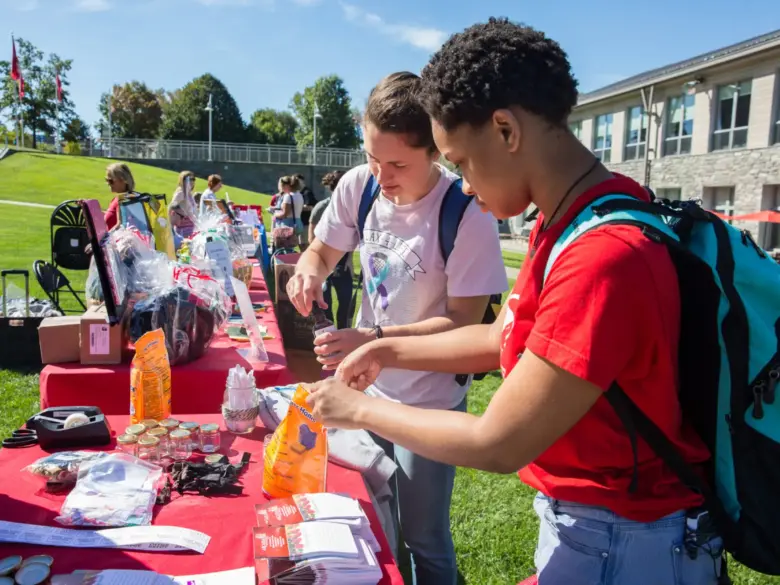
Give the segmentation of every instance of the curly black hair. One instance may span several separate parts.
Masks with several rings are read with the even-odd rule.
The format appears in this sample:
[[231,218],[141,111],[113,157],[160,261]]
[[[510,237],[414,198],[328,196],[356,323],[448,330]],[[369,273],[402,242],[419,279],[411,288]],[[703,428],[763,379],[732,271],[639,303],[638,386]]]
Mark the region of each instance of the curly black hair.
[[577,82],[573,77],[567,55],[556,42],[546,37],[543,33],[525,25],[513,23],[506,18],[490,18],[487,23],[477,24],[451,37],[431,59],[422,72],[422,101],[428,113],[446,129],[452,129],[462,124],[481,125],[489,120],[495,110],[518,106],[558,126],[564,125],[577,100]]

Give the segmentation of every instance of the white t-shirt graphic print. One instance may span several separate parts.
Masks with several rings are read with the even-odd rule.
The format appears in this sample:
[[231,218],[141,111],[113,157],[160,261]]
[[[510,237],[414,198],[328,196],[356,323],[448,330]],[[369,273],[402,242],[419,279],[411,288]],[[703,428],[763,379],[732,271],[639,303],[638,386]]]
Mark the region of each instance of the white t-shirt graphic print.
[[[494,216],[482,213],[476,205],[469,205],[460,225],[454,248],[446,266],[440,250],[438,233],[440,208],[447,189],[459,177],[440,166],[440,179],[429,194],[413,204],[398,206],[380,194],[367,217],[362,245],[359,240],[357,221],[360,200],[370,174],[368,164],[349,171],[339,182],[330,204],[315,231],[316,237],[333,248],[348,252],[360,247],[361,264],[364,275],[363,296],[357,323],[358,327],[406,325],[445,315],[447,297],[472,297],[504,292],[508,287]],[[389,399],[422,407],[448,409],[457,406],[464,398],[467,388],[458,384],[454,375],[393,369],[384,369],[371,391]]]

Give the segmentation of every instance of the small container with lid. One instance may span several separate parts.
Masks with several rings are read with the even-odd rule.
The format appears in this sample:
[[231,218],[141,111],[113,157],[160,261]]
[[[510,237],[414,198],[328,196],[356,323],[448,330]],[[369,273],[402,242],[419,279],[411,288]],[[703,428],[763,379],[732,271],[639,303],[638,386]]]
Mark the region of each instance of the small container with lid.
[[146,431],[150,430],[159,426],[158,422],[156,420],[150,419],[145,419],[140,422],[140,425],[141,424],[145,427]]
[[156,437],[160,443],[160,456],[163,457],[167,455],[169,450],[169,440],[168,431],[164,428],[159,426],[152,429],[148,430],[144,436]]
[[202,453],[209,454],[217,453],[221,447],[221,439],[219,425],[212,423],[205,424],[200,427],[200,444],[199,448]]
[[126,434],[128,433],[117,436],[117,449],[134,456],[137,456],[137,451],[138,441],[139,437],[133,434]]
[[192,437],[190,432],[184,429],[180,428],[179,429],[172,431],[169,436],[169,455],[175,460],[180,461],[189,459],[192,453]]
[[179,427],[181,421],[171,418],[160,421],[159,426],[165,429],[169,433]]
[[160,460],[160,442],[158,438],[153,436],[145,435],[138,440],[137,457],[149,463],[157,464]]
[[142,436],[146,431],[146,427],[142,424],[135,424],[127,427],[124,434],[129,434],[138,437]]
[[27,565],[33,563],[37,563],[44,564],[50,567],[53,565],[54,561],[53,557],[46,555],[35,555],[25,559],[22,564],[22,566]]
[[13,555],[0,560],[0,576],[6,576],[13,575],[21,566],[23,562],[23,556]]
[[183,422],[179,424],[179,429],[185,430],[190,433],[192,444],[191,450],[199,449],[200,445],[199,430],[200,428],[198,423],[192,422]]
[[15,581],[16,585],[44,585],[50,583],[51,569],[49,565],[41,562],[31,562],[23,565],[15,574]]

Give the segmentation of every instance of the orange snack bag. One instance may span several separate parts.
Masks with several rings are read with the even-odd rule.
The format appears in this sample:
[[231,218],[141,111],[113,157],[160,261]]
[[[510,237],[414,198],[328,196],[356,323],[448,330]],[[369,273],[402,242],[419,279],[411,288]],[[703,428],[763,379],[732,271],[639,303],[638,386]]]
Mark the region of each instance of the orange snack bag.
[[306,404],[307,391],[299,385],[286,415],[267,444],[265,450],[263,488],[264,493],[272,498],[285,498],[294,494],[326,492],[326,480],[328,449],[327,444],[327,433],[323,426],[314,419]]
[[135,344],[135,355],[132,362],[131,373],[131,402],[130,406],[131,424],[136,424],[143,420],[150,419],[158,421],[171,417],[171,371],[165,341],[163,329],[157,329],[143,335]]

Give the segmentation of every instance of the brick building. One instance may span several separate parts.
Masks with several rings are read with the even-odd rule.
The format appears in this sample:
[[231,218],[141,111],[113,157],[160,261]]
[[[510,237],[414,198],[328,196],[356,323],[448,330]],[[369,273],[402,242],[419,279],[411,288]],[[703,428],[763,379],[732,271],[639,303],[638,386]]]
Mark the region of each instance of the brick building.
[[[738,215],[767,209],[780,210],[780,34],[778,30],[725,48],[640,74],[580,96],[570,120],[571,131],[613,170],[649,184],[658,195],[672,199],[701,199],[704,207],[730,215]],[[745,223],[740,226],[750,229],[764,248],[780,248],[780,225]],[[516,232],[523,221],[518,217],[513,223]]]

